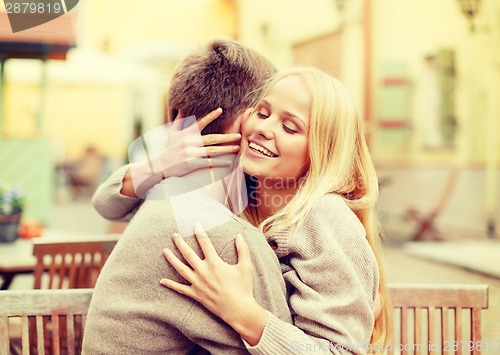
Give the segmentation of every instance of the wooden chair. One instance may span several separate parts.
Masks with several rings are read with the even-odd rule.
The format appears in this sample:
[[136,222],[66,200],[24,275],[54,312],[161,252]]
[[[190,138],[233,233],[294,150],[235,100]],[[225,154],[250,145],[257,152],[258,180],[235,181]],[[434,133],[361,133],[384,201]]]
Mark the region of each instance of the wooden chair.
[[[481,310],[488,308],[488,285],[439,285],[391,284],[390,289],[395,315],[395,337],[389,353],[414,354],[441,354],[445,353],[466,354],[480,354],[482,350],[476,345],[469,350],[469,343],[478,344],[481,340]],[[73,289],[64,290],[0,291],[0,355],[9,354],[9,317],[21,317],[23,354],[30,354],[30,345],[35,344],[37,353],[43,354],[50,348],[53,354],[60,354],[61,347],[69,354],[80,354],[84,323],[93,289]],[[29,317],[36,319],[36,337],[29,333]],[[42,346],[43,338],[52,340],[50,346]],[[64,317],[64,332],[62,330],[60,317]],[[47,329],[44,323],[48,321],[53,325]],[[463,332],[467,330],[468,336],[464,336]],[[453,344],[457,344],[456,350]]]
[[488,308],[488,286],[480,284],[476,285],[429,285],[407,284],[391,284],[390,289],[394,310],[395,324],[395,336],[392,348],[392,353],[410,354],[441,354],[445,353],[466,354],[481,354],[481,344],[481,310]]
[[[115,245],[120,235],[118,234],[109,234],[111,235],[85,237],[85,239],[76,239],[70,242],[63,242],[53,239],[44,239],[34,240],[33,255],[37,258],[37,262],[34,271],[35,282],[34,289],[84,288],[93,288],[100,272]],[[45,271],[48,271],[48,277],[43,278]]]
[[[62,242],[58,239],[42,238],[33,242],[33,255],[38,259],[34,271],[34,289],[60,289],[93,288],[104,264],[116,244],[120,234],[112,234],[110,235],[92,235],[81,237],[75,237],[70,241]],[[47,318],[43,319],[41,324],[36,324],[33,318],[28,321],[29,335],[34,338],[38,327],[44,327],[48,335],[51,325]],[[58,331],[64,337],[67,327],[63,325]],[[47,352],[51,349],[49,345],[50,339],[46,339],[46,346]],[[81,325],[81,319],[75,319],[75,327]],[[14,335],[13,342],[17,343]]]
[[[41,355],[48,354],[80,354],[85,320],[92,294],[92,289],[73,289],[69,290],[34,290],[12,291],[0,291],[0,354],[7,355],[12,351],[16,353],[18,345],[23,354],[37,354]],[[21,337],[20,344],[11,343],[9,335],[9,319],[21,318]],[[29,331],[29,323],[32,318],[36,326],[34,334]]]

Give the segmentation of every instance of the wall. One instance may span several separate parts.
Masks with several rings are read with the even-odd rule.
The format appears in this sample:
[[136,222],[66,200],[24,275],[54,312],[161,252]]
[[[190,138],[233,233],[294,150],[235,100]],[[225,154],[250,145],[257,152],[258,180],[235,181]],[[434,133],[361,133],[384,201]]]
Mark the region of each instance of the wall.
[[[476,32],[470,32],[469,25],[456,0],[422,0],[418,1],[382,0],[358,0],[346,1],[345,14],[338,13],[333,0],[316,0],[305,2],[278,0],[271,1],[257,0],[252,1],[240,0],[238,4],[238,31],[241,40],[260,51],[282,68],[293,64],[292,45],[333,32],[341,33],[341,72],[339,76],[359,103],[360,112],[364,112],[365,87],[363,80],[365,73],[364,23],[363,10],[368,3],[371,10],[371,26],[367,32],[371,38],[372,57],[369,64],[372,70],[370,91],[373,105],[368,116],[372,118],[368,125],[372,150],[377,166],[390,174],[399,169],[405,172],[397,175],[399,189],[388,187],[381,202],[394,212],[406,210],[413,197],[418,206],[419,198],[428,199],[420,208],[429,211],[443,184],[433,185],[434,191],[424,188],[434,180],[429,178],[420,184],[421,196],[408,195],[409,200],[402,198],[400,186],[411,190],[427,170],[458,168],[463,176],[455,191],[453,212],[446,215],[445,224],[462,223],[483,233],[487,219],[498,219],[498,171],[500,164],[500,54],[500,3],[496,0],[482,0],[482,7],[476,21]],[[454,145],[437,148],[428,148],[424,139],[427,110],[425,98],[428,93],[424,82],[425,66],[424,57],[444,48],[454,50],[456,65],[456,82],[455,105],[458,128]],[[405,113],[408,124],[407,128],[381,128],[378,123],[384,111],[397,110],[398,106],[404,106],[404,98],[408,101]],[[385,93],[380,81],[388,74],[408,80],[408,93],[382,100]],[[463,203],[468,204],[469,210],[457,211]],[[462,215],[468,211],[471,218],[463,220]],[[475,174],[469,173],[470,169],[482,172]]]
[[119,52],[146,40],[169,39],[180,43],[199,44],[218,36],[236,36],[236,29],[233,2],[228,0],[184,0],[180,1],[150,0],[146,1],[120,0],[103,1],[99,0],[80,1],[79,8],[82,12],[81,21],[82,30],[81,37],[81,45],[96,48],[105,49],[112,52]]
[[285,68],[295,63],[292,48],[294,44],[302,42],[338,31],[342,32],[342,71],[339,76],[349,89],[362,110],[363,98],[363,83],[362,78],[364,61],[362,35],[362,0],[353,0],[347,2],[344,15],[339,14],[334,1],[330,0],[293,1],[279,0],[268,1],[264,0],[239,0],[237,9],[238,13],[238,37],[241,41],[262,53],[280,68]]
[[[403,65],[412,84],[414,93],[412,109],[410,115],[412,129],[408,132],[403,144],[396,146],[379,141],[374,148],[377,158],[384,162],[398,162],[409,159],[415,162],[476,163],[485,163],[487,155],[487,146],[484,142],[489,142],[492,149],[499,151],[500,146],[491,142],[500,140],[490,135],[500,119],[500,111],[492,104],[498,100],[497,91],[498,65],[493,62],[499,62],[499,45],[498,34],[500,26],[500,4],[494,0],[484,0],[479,16],[476,32],[470,33],[468,22],[460,11],[457,1],[453,0],[434,1],[430,0],[414,1],[380,0],[373,7],[374,64],[373,91],[379,91],[383,65]],[[455,147],[451,149],[426,150],[422,137],[423,119],[426,111],[422,103],[425,91],[422,79],[424,68],[423,56],[437,51],[441,48],[452,48],[456,55],[457,77],[456,105],[458,124],[458,133]],[[380,110],[375,106],[374,111]]]

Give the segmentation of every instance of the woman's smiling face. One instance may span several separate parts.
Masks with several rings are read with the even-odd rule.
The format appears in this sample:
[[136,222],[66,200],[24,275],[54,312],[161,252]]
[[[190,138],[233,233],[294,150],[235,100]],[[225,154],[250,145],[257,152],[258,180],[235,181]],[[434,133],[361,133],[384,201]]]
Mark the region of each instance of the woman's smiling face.
[[240,160],[245,172],[260,179],[297,179],[303,176],[307,170],[309,165],[308,146],[308,136],[310,109],[310,98],[306,86],[298,76],[288,76],[278,81],[271,89],[268,95],[260,101],[251,115],[247,117],[243,123],[242,130],[241,155]]

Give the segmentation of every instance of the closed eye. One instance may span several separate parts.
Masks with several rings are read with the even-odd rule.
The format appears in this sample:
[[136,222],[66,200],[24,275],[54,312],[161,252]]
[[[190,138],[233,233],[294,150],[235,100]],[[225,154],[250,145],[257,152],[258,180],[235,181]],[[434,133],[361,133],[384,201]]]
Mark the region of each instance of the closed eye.
[[267,117],[270,117],[265,114],[261,112],[257,111],[256,114],[259,118],[264,119],[269,118]]
[[290,134],[294,134],[298,133],[298,132],[288,127],[284,124],[282,124],[282,126],[285,131],[286,132]]

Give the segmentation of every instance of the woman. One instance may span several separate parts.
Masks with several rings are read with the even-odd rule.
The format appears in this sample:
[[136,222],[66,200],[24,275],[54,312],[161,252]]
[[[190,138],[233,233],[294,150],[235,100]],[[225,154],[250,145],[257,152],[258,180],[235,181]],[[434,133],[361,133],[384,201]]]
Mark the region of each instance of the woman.
[[257,304],[252,295],[251,265],[244,241],[239,237],[235,238],[240,262],[236,265],[228,265],[218,258],[200,225],[194,230],[205,256],[202,261],[187,245],[179,235],[173,236],[178,248],[190,267],[184,264],[169,250],[164,251],[165,257],[190,285],[181,284],[167,279],[160,280],[162,285],[195,299],[235,329],[241,336],[250,353],[289,353],[293,351],[322,350],[338,353],[364,353],[376,350],[372,344],[385,344],[390,316],[390,307],[385,301],[378,319],[374,319],[375,300],[378,292],[383,300],[388,300],[380,257],[381,253],[375,206],[378,195],[378,183],[364,135],[363,122],[345,88],[339,81],[316,69],[304,67],[291,69],[278,74],[271,80],[254,110],[246,119],[242,127],[241,162],[251,187],[248,192],[249,203],[244,216],[264,232],[281,263],[294,325],[285,324]]

